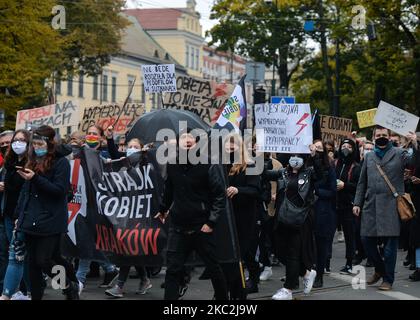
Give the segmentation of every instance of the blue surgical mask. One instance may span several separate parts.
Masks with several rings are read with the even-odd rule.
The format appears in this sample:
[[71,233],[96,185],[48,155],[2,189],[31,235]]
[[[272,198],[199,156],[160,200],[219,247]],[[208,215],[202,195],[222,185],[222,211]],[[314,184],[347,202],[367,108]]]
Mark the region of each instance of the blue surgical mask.
[[37,157],[41,157],[45,156],[48,152],[46,148],[44,150],[44,148],[42,149],[36,149],[34,150]]
[[126,152],[127,157],[128,157],[135,153],[140,152],[140,150],[135,148],[128,148]]

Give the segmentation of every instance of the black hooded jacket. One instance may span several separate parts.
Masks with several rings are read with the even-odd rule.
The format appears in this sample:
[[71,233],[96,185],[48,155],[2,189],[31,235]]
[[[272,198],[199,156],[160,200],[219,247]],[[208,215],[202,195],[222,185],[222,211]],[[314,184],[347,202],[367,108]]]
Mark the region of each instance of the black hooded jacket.
[[[341,142],[338,154],[338,159],[336,162],[336,175],[338,179],[344,182],[344,188],[337,192],[337,209],[348,209],[353,207],[353,203],[359,178],[361,170],[360,164],[358,163],[357,158],[359,153],[356,150],[357,147],[355,141],[348,139],[346,139]],[[343,153],[341,152],[341,148],[344,143],[348,143],[352,145],[353,151],[348,157],[344,157]]]

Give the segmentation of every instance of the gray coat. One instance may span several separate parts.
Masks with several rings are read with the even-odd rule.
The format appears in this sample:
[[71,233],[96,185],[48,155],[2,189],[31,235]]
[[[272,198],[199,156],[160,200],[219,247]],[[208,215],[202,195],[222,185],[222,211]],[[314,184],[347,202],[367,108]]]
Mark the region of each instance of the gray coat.
[[396,200],[385,181],[378,170],[376,164],[380,165],[396,189],[399,194],[404,193],[404,168],[414,165],[415,157],[410,157],[405,150],[392,147],[385,155],[382,160],[373,152],[367,153],[362,167],[355,198],[354,205],[361,207],[361,236],[374,237],[391,237],[400,235],[400,221],[398,213]]

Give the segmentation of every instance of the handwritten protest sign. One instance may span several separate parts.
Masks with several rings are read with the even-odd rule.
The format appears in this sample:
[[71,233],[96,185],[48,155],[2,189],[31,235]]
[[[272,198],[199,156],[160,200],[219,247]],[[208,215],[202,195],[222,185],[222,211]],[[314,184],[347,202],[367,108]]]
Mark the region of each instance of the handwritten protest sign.
[[177,92],[165,94],[163,108],[174,108],[192,111],[198,115],[207,123],[212,126],[216,122],[219,115],[223,110],[224,105],[229,98],[233,91],[234,85],[222,83],[217,83],[213,81],[185,76],[178,75],[176,80]]
[[405,136],[410,132],[415,132],[420,118],[412,114],[383,101],[381,101],[379,105],[378,110],[375,117],[375,123],[393,131],[401,135]]
[[103,128],[106,128],[113,124],[115,134],[125,134],[144,113],[145,109],[143,104],[133,103],[129,103],[125,105],[124,109],[122,109],[122,105],[116,104],[108,104],[97,106],[88,107],[84,110],[81,121],[79,125],[79,130],[86,132],[90,126],[97,124]]
[[175,68],[174,64],[163,64],[161,65],[142,65],[143,80],[145,92],[148,93],[177,92],[176,83]]
[[43,125],[47,125],[56,128],[71,126],[76,126],[79,122],[79,114],[78,105],[73,101],[65,101],[67,102],[57,103],[37,108],[18,111],[16,118],[16,129],[26,129]]
[[359,127],[360,129],[373,126],[375,125],[374,119],[377,111],[377,108],[361,111],[356,113],[358,121]]
[[256,127],[257,131],[257,151],[264,152],[295,153],[310,153],[309,145],[312,144],[313,137],[310,104],[288,104],[284,105],[276,104],[259,104],[255,106]]
[[333,140],[336,146],[338,146],[342,140],[349,137],[352,131],[352,119],[342,118],[322,115],[320,118],[320,124],[321,128],[322,140]]

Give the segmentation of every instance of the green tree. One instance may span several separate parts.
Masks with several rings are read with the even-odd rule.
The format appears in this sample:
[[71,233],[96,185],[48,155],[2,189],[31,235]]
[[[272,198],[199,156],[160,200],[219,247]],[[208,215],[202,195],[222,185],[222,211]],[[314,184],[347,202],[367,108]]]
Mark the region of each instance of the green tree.
[[[76,0],[72,1],[66,0],[61,1],[49,0],[38,1],[28,0],[0,0],[0,36],[2,40],[0,44],[0,100],[1,106],[6,112],[6,125],[9,129],[14,127],[16,112],[20,109],[46,104],[48,93],[46,80],[55,74],[61,77],[80,71],[90,75],[99,74],[101,70],[110,60],[111,55],[117,54],[120,49],[121,34],[128,22],[120,13],[124,4],[123,0]],[[66,11],[66,28],[62,30],[57,30],[52,27],[53,14],[52,10],[55,5],[63,5]]]

